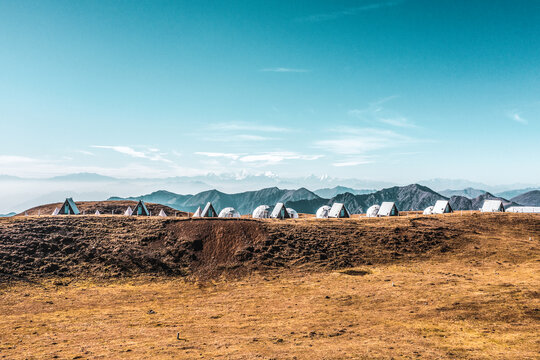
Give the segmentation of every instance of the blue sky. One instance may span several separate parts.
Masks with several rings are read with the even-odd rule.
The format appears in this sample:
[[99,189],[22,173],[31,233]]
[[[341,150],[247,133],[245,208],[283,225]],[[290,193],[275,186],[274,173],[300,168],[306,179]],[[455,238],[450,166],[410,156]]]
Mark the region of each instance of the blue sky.
[[0,1],[0,174],[40,177],[80,172],[92,172],[121,177],[160,177],[217,173],[272,173],[282,176],[332,175],[406,183],[427,178],[461,178],[493,184],[517,182],[539,183],[540,175],[540,1],[531,1],[195,1],[20,1]]

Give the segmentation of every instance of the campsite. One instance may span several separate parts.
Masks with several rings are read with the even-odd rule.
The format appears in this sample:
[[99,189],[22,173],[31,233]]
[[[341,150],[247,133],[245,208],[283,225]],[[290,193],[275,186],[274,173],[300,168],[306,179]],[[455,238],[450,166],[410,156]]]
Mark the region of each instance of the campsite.
[[396,0],[195,0],[0,0],[0,360],[214,359],[219,360],[540,360],[540,0],[454,1]]

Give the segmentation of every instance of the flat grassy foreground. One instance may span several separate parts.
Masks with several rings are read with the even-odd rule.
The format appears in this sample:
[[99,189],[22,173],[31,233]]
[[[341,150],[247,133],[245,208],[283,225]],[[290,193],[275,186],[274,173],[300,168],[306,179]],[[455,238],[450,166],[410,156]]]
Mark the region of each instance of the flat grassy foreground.
[[518,263],[500,262],[486,254],[484,261],[429,261],[383,266],[370,266],[352,271],[317,273],[284,273],[253,276],[238,280],[195,283],[179,279],[158,279],[140,278],[127,281],[80,281],[62,285],[60,280],[49,280],[38,284],[3,287],[0,294],[0,357],[9,359],[142,358],[164,359],[175,358],[274,358],[278,359],[367,358],[495,358],[538,359],[540,347],[539,297],[540,281],[540,262],[536,259]]

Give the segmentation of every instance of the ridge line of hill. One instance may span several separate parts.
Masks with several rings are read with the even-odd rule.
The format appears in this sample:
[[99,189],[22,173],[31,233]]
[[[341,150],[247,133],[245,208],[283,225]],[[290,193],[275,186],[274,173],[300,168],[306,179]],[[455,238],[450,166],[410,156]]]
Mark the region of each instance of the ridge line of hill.
[[301,188],[293,190],[281,189],[275,187],[265,188],[260,190],[229,194],[214,189],[205,191],[192,195],[183,195],[164,190],[160,190],[149,194],[124,198],[120,197],[111,197],[107,200],[140,200],[165,205],[180,211],[194,212],[199,207],[211,201],[216,210],[231,206],[235,208],[242,214],[249,214],[258,206],[264,204],[271,206],[281,202],[301,213],[315,213],[318,208],[323,205],[330,205],[335,202],[345,203],[351,213],[364,213],[371,205],[378,204],[384,201],[395,201],[398,209],[418,211],[432,205],[438,200],[448,200],[454,210],[478,210],[486,199],[497,199],[502,201],[505,207],[521,205],[518,202],[499,197],[487,192],[471,199],[464,196],[456,195],[449,197],[444,196],[426,186],[415,184],[405,186],[396,186],[365,194],[353,194],[349,192],[338,194],[330,198],[324,198],[305,188]]

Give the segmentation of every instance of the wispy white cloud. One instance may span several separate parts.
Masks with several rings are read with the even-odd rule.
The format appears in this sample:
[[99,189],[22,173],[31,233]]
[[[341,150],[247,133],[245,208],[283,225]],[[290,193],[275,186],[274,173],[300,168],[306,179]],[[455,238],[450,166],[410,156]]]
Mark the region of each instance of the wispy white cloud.
[[93,173],[121,178],[131,177],[153,178],[160,177],[205,175],[211,171],[197,166],[196,168],[187,166],[183,166],[170,162],[148,162],[144,164],[137,161],[127,163],[123,161],[120,166],[116,165],[104,166],[95,166],[84,164],[68,157],[62,156],[58,158],[45,157],[43,158],[33,158],[15,155],[0,155],[0,174],[11,175],[30,178],[40,178],[61,175],[80,173]]
[[239,153],[204,152],[195,152],[196,155],[211,157],[220,157],[244,163],[257,164],[276,164],[288,160],[304,160],[309,161],[318,159],[322,157],[322,155],[307,155],[294,152],[269,152],[253,154]]
[[76,152],[89,156],[95,156],[95,154],[89,151],[83,150],[79,150]]
[[513,112],[509,114],[510,117],[513,121],[526,125],[528,124],[528,120],[525,119],[520,116],[522,115],[518,112]]
[[394,118],[383,118],[379,119],[380,122],[393,126],[397,127],[406,128],[415,128],[417,127],[414,123],[410,122],[407,118],[403,117],[396,117]]
[[374,123],[379,123],[401,128],[416,128],[420,127],[407,118],[392,110],[387,109],[384,104],[399,97],[395,95],[381,99],[369,104],[369,107],[358,109],[352,109],[348,111],[348,115],[359,119],[367,123],[373,124]]
[[336,154],[347,155],[352,155],[365,154],[369,152],[402,145],[416,141],[409,137],[400,134],[390,130],[385,130],[369,128],[357,128],[343,127],[334,130],[343,134],[336,138],[316,141],[315,146]]
[[39,162],[40,160],[33,158],[23,156],[11,155],[0,155],[0,164],[3,165],[13,164],[26,163],[26,164],[35,162]]
[[403,2],[402,0],[394,0],[396,1],[377,2],[373,1],[364,5],[360,6],[332,12],[311,15],[305,17],[297,18],[296,21],[303,22],[320,22],[333,20],[347,16],[352,16],[365,11],[375,10],[377,9],[394,6],[399,4]]
[[169,163],[173,162],[165,158],[164,157],[165,153],[155,153],[160,149],[151,149],[149,153],[146,153],[142,151],[136,150],[131,147],[125,146],[119,146],[97,145],[92,145],[91,148],[105,149],[109,149],[119,153],[127,155],[135,158],[146,159],[153,161],[159,161]]
[[277,67],[275,68],[268,68],[262,69],[259,71],[263,72],[267,72],[286,73],[306,73],[311,71],[307,69],[293,68]]
[[214,152],[196,152],[193,154],[210,157],[216,158],[214,157],[220,157],[236,160],[242,155],[238,154],[228,153]]
[[252,155],[248,155],[240,157],[238,161],[249,163],[257,163],[274,164],[279,163],[285,160],[305,160],[309,161],[316,160],[322,157],[322,155],[306,155],[300,154],[293,152],[269,152],[267,153],[258,154]]
[[239,134],[234,137],[239,140],[250,141],[264,141],[271,140],[274,138],[266,137],[258,135],[243,134]]
[[225,123],[219,123],[209,124],[206,128],[210,130],[227,131],[244,131],[267,132],[290,132],[292,129],[284,127],[262,124],[241,122],[240,122],[229,122]]
[[93,148],[105,149],[109,149],[132,157],[139,158],[146,158],[146,156],[143,152],[137,151],[130,147],[124,146],[113,146],[95,145],[90,146]]
[[362,165],[372,163],[372,161],[362,160],[353,160],[349,161],[342,161],[333,163],[332,165],[336,167],[348,167]]

